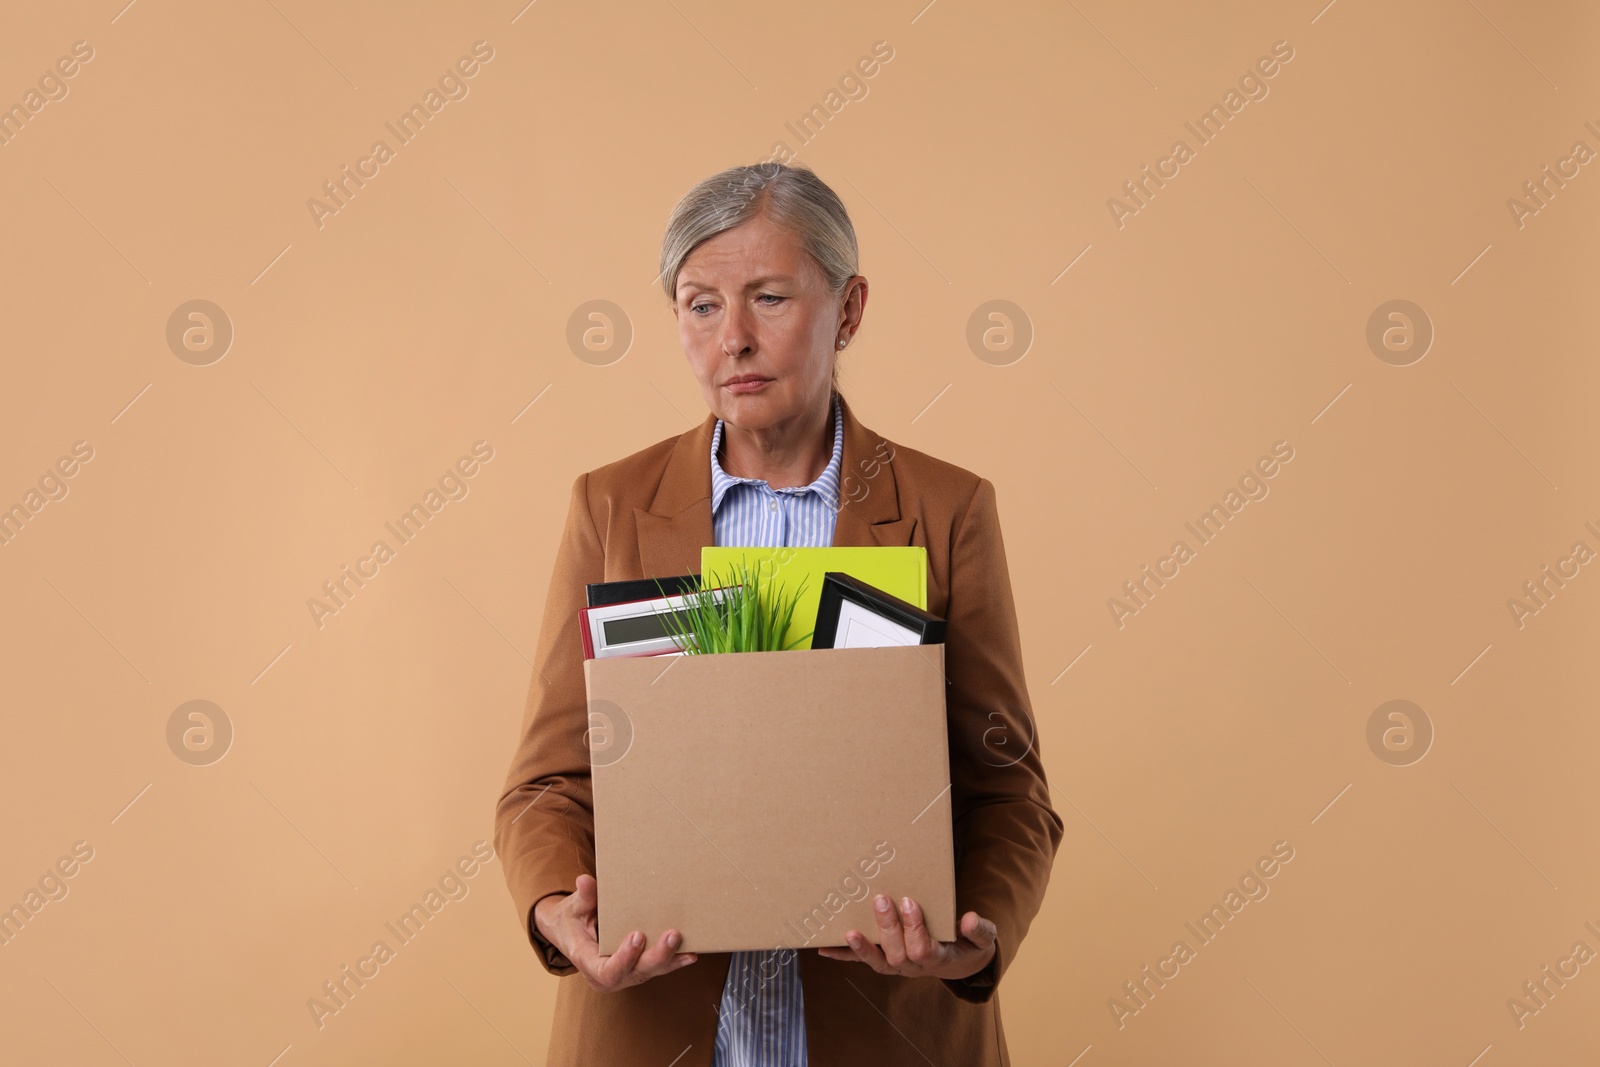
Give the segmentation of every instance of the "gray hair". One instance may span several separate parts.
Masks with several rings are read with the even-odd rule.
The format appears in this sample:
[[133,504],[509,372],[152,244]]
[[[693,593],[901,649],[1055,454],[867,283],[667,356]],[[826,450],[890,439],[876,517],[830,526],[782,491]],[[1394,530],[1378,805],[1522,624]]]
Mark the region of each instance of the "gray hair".
[[[835,192],[808,168],[770,161],[730,168],[699,182],[680,199],[670,216],[663,239],[660,258],[661,282],[669,303],[675,303],[677,279],[686,259],[701,243],[763,214],[776,224],[794,232],[822,274],[828,291],[839,296],[850,278],[858,273],[859,257],[855,232],[846,208]],[[837,362],[834,358],[834,384],[837,389]]]

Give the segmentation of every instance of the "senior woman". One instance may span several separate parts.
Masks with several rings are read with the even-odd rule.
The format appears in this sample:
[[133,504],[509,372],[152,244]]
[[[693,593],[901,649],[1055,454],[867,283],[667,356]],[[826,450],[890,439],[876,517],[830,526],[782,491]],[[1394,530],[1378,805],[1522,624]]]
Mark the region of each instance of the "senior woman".
[[[676,205],[663,240],[661,277],[689,364],[710,411],[699,426],[576,477],[550,585],[519,744],[497,808],[495,841],[516,908],[544,968],[557,975],[582,975],[558,985],[549,1064],[747,1067],[1008,1063],[996,989],[1040,905],[1063,826],[1049,799],[1025,685],[1014,606],[992,483],[959,467],[886,440],[860,423],[838,389],[838,356],[860,327],[868,292],[849,215],[834,192],[807,168],[764,163],[729,169],[698,184]],[[599,954],[587,712],[578,621],[587,583],[697,573],[702,545],[756,546],[919,545],[928,549],[928,609],[946,619],[947,708],[958,923],[957,941],[933,942],[915,900],[875,898],[875,931],[848,930],[849,947],[700,954],[684,951],[678,930],[634,931],[612,955]],[[895,738],[885,737],[882,758],[895,759]]]

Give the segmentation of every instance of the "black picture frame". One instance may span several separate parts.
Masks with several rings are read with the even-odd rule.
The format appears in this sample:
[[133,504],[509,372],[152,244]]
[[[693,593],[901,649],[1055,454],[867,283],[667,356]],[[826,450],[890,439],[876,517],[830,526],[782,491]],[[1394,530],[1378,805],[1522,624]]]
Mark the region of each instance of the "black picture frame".
[[944,619],[843,572],[827,571],[824,575],[811,648],[834,648],[842,608],[847,601],[896,625],[911,630],[920,636],[919,644],[939,644],[945,642],[946,624]]

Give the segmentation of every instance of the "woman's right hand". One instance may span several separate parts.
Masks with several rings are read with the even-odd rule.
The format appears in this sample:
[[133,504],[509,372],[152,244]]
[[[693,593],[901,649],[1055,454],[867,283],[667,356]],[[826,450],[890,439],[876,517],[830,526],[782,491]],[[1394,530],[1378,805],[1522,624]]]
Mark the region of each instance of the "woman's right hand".
[[609,992],[635,985],[695,962],[698,954],[675,952],[683,940],[676,929],[668,929],[655,944],[646,949],[646,939],[640,931],[630,932],[616,952],[606,956],[600,953],[597,937],[597,883],[593,877],[583,873],[576,878],[575,892],[546,895],[534,907],[534,921],[540,933],[560,950],[596,991]]

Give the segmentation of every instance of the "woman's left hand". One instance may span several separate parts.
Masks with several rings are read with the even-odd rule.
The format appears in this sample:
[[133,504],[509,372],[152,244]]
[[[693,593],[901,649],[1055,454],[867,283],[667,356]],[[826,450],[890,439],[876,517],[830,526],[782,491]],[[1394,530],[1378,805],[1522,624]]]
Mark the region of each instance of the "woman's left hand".
[[953,942],[934,941],[926,927],[920,907],[915,900],[903,897],[898,911],[884,894],[875,897],[875,913],[879,937],[875,945],[856,929],[847,930],[846,937],[849,947],[824,947],[817,950],[824,957],[837,960],[864,962],[881,974],[948,979],[966,978],[984,969],[995,955],[997,931],[995,924],[971,911],[964,914],[958,925],[958,939]]

